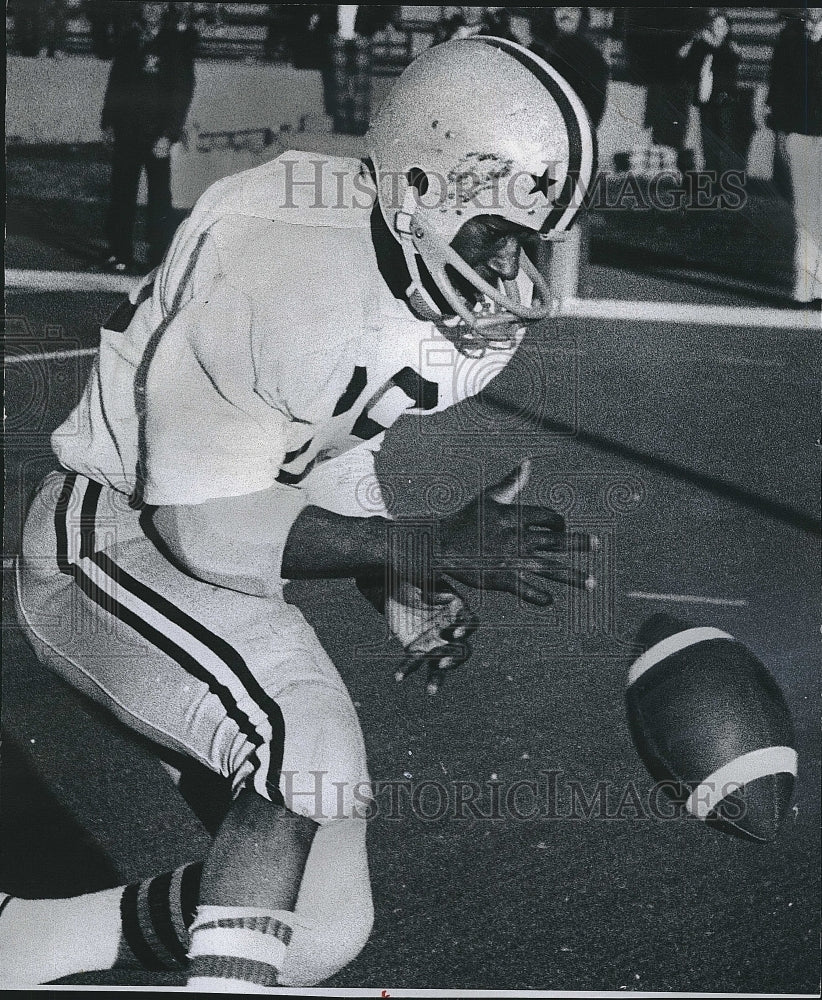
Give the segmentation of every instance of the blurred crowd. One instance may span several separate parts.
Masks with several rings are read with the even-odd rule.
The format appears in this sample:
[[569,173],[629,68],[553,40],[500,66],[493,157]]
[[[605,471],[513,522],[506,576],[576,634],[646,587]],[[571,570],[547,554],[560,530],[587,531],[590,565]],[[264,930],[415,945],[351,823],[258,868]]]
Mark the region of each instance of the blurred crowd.
[[[767,96],[763,106],[749,80],[739,79],[743,53],[735,38],[730,7],[521,8],[440,7],[440,18],[430,23],[429,44],[483,34],[523,42],[565,76],[581,98],[596,128],[605,114],[614,50],[603,44],[603,32],[591,33],[591,11],[606,12],[607,37],[618,41],[621,78],[645,88],[644,126],[652,144],[638,134],[636,151],[651,159],[644,165],[638,155],[625,154],[630,170],[652,172],[663,166],[687,177],[697,166],[687,138],[692,106],[697,109],[705,169],[719,177],[733,169],[745,169],[752,137],[759,126],[775,131],[774,185],[795,204],[798,230],[814,241],[822,230],[822,175],[822,10],[815,8],[781,8],[783,19],[767,74]],[[16,49],[20,54],[58,56],[66,40],[68,14],[85,16],[92,53],[113,62],[103,126],[116,152],[113,191],[112,240],[131,229],[132,209],[128,209],[141,167],[146,170],[158,220],[167,209],[167,145],[177,140],[194,85],[193,64],[201,38],[234,14],[228,8],[244,6],[200,2],[138,3],[122,0],[9,0]],[[259,57],[322,73],[325,109],[337,133],[363,135],[371,115],[373,81],[387,50],[399,68],[413,57],[410,36],[398,5],[260,4],[255,7],[258,27],[265,28]],[[149,80],[132,66],[139,50],[144,71],[153,58],[162,69]],[[796,288],[797,297],[819,294],[819,275],[813,274],[806,289]],[[138,152],[133,140],[136,124],[153,136]],[[814,261],[817,247],[800,241],[796,257]],[[127,245],[111,251],[119,267],[127,256]],[[160,41],[146,41],[146,18],[150,20]],[[153,101],[164,110],[145,113]],[[163,129],[146,126],[164,119]],[[161,95],[169,87],[172,99]]]

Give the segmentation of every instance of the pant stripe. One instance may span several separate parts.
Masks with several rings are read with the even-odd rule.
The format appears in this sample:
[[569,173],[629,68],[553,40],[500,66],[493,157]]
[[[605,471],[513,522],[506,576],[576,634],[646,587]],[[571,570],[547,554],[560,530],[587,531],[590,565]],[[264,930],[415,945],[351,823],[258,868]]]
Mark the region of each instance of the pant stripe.
[[182,630],[221,662],[240,683],[243,689],[265,715],[272,732],[272,751],[277,751],[277,758],[272,758],[273,772],[278,773],[281,767],[284,736],[284,722],[280,707],[264,690],[248,667],[245,661],[230,643],[207,629],[198,621],[179,609],[168,600],[133,577],[103,552],[97,551],[91,559],[121,587],[153,609],[171,624]]
[[[71,474],[67,478],[57,505],[55,517],[58,547],[57,560],[61,570],[71,576],[86,595],[104,610],[129,626],[203,683],[220,701],[227,713],[253,745],[259,766],[254,775],[255,787],[260,794],[282,803],[279,780],[284,744],[284,722],[280,708],[263,690],[235,649],[171,603],[132,577],[104,553],[94,551],[93,537],[87,533],[83,539],[84,551],[92,550],[92,554],[75,562],[70,556],[74,534],[68,516],[69,500],[78,476]],[[82,502],[81,531],[88,526],[101,491],[98,483],[89,485]],[[238,703],[241,699],[250,701],[257,712],[243,712]]]
[[80,559],[91,557],[96,547],[95,533],[97,508],[102,489],[101,484],[93,481],[89,481],[83,497],[80,518],[80,542],[79,555]]

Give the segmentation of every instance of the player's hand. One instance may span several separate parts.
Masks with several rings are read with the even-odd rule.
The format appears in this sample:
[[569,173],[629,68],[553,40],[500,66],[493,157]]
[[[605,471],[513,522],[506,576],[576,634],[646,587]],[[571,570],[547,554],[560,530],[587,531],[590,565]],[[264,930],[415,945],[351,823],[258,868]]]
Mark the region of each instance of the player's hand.
[[158,159],[167,159],[170,155],[171,141],[165,136],[161,136],[154,142],[152,149],[152,155]]
[[401,682],[424,666],[427,673],[426,691],[435,696],[448,672],[462,665],[470,658],[472,651],[470,639],[478,627],[479,621],[449,584],[442,580],[436,580],[433,593],[425,596],[420,588],[404,580],[398,581],[392,588],[392,593],[387,596],[384,581],[357,579],[357,586],[372,604],[385,615],[391,632],[402,644],[407,657],[395,675],[396,681]]
[[[468,504],[440,522],[440,559],[437,569],[458,581],[478,589],[484,588],[514,594],[531,604],[546,607],[552,604],[555,584],[569,585],[583,589],[592,589],[595,583],[582,569],[572,569],[572,553],[590,551],[592,543],[588,536],[567,532],[563,517],[550,507],[516,503],[530,476],[530,461],[526,458],[519,467]],[[482,527],[483,548],[481,552],[476,551]]]

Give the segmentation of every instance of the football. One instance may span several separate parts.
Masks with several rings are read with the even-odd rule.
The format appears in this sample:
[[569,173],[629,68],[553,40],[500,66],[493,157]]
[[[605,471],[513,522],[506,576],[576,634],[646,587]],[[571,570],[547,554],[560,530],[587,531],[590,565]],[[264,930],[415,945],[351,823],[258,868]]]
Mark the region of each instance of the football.
[[644,650],[630,666],[626,694],[628,720],[634,743],[649,772],[686,812],[724,831],[761,843],[774,840],[788,808],[798,768],[792,719],[784,697],[774,678],[746,646],[724,631],[711,627],[694,627],[667,615],[655,615],[640,628],[636,642]]

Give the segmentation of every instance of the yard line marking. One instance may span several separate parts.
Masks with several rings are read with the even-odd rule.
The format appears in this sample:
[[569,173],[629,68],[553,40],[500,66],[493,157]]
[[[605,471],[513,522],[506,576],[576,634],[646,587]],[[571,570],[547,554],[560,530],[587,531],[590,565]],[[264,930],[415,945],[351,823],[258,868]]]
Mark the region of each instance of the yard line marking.
[[745,306],[729,306],[696,304],[681,302],[655,302],[608,299],[587,299],[567,298],[560,303],[559,316],[574,318],[612,319],[639,322],[660,322],[720,326],[736,326],[748,328],[765,328],[822,330],[822,314],[812,311]]
[[6,289],[17,289],[38,292],[52,292],[67,291],[71,292],[96,291],[127,294],[142,279],[125,275],[69,271],[28,270],[8,269],[5,274]]
[[5,364],[9,365],[41,361],[52,361],[84,357],[95,356],[98,352],[98,348],[82,348],[58,351],[35,353],[30,353],[8,356],[5,359]]
[[704,604],[735,607],[747,607],[749,602],[745,599],[724,598],[679,594],[666,594],[649,592],[634,591],[626,593],[627,598],[665,601],[670,602]]
[[[561,300],[558,315],[569,318],[609,319],[642,322],[663,322],[687,324],[807,330],[822,330],[822,314],[812,311],[746,306],[705,305],[680,302],[572,298]],[[9,269],[5,274],[6,288],[33,292],[96,291],[127,294],[142,279],[130,276],[68,271],[52,271]]]

